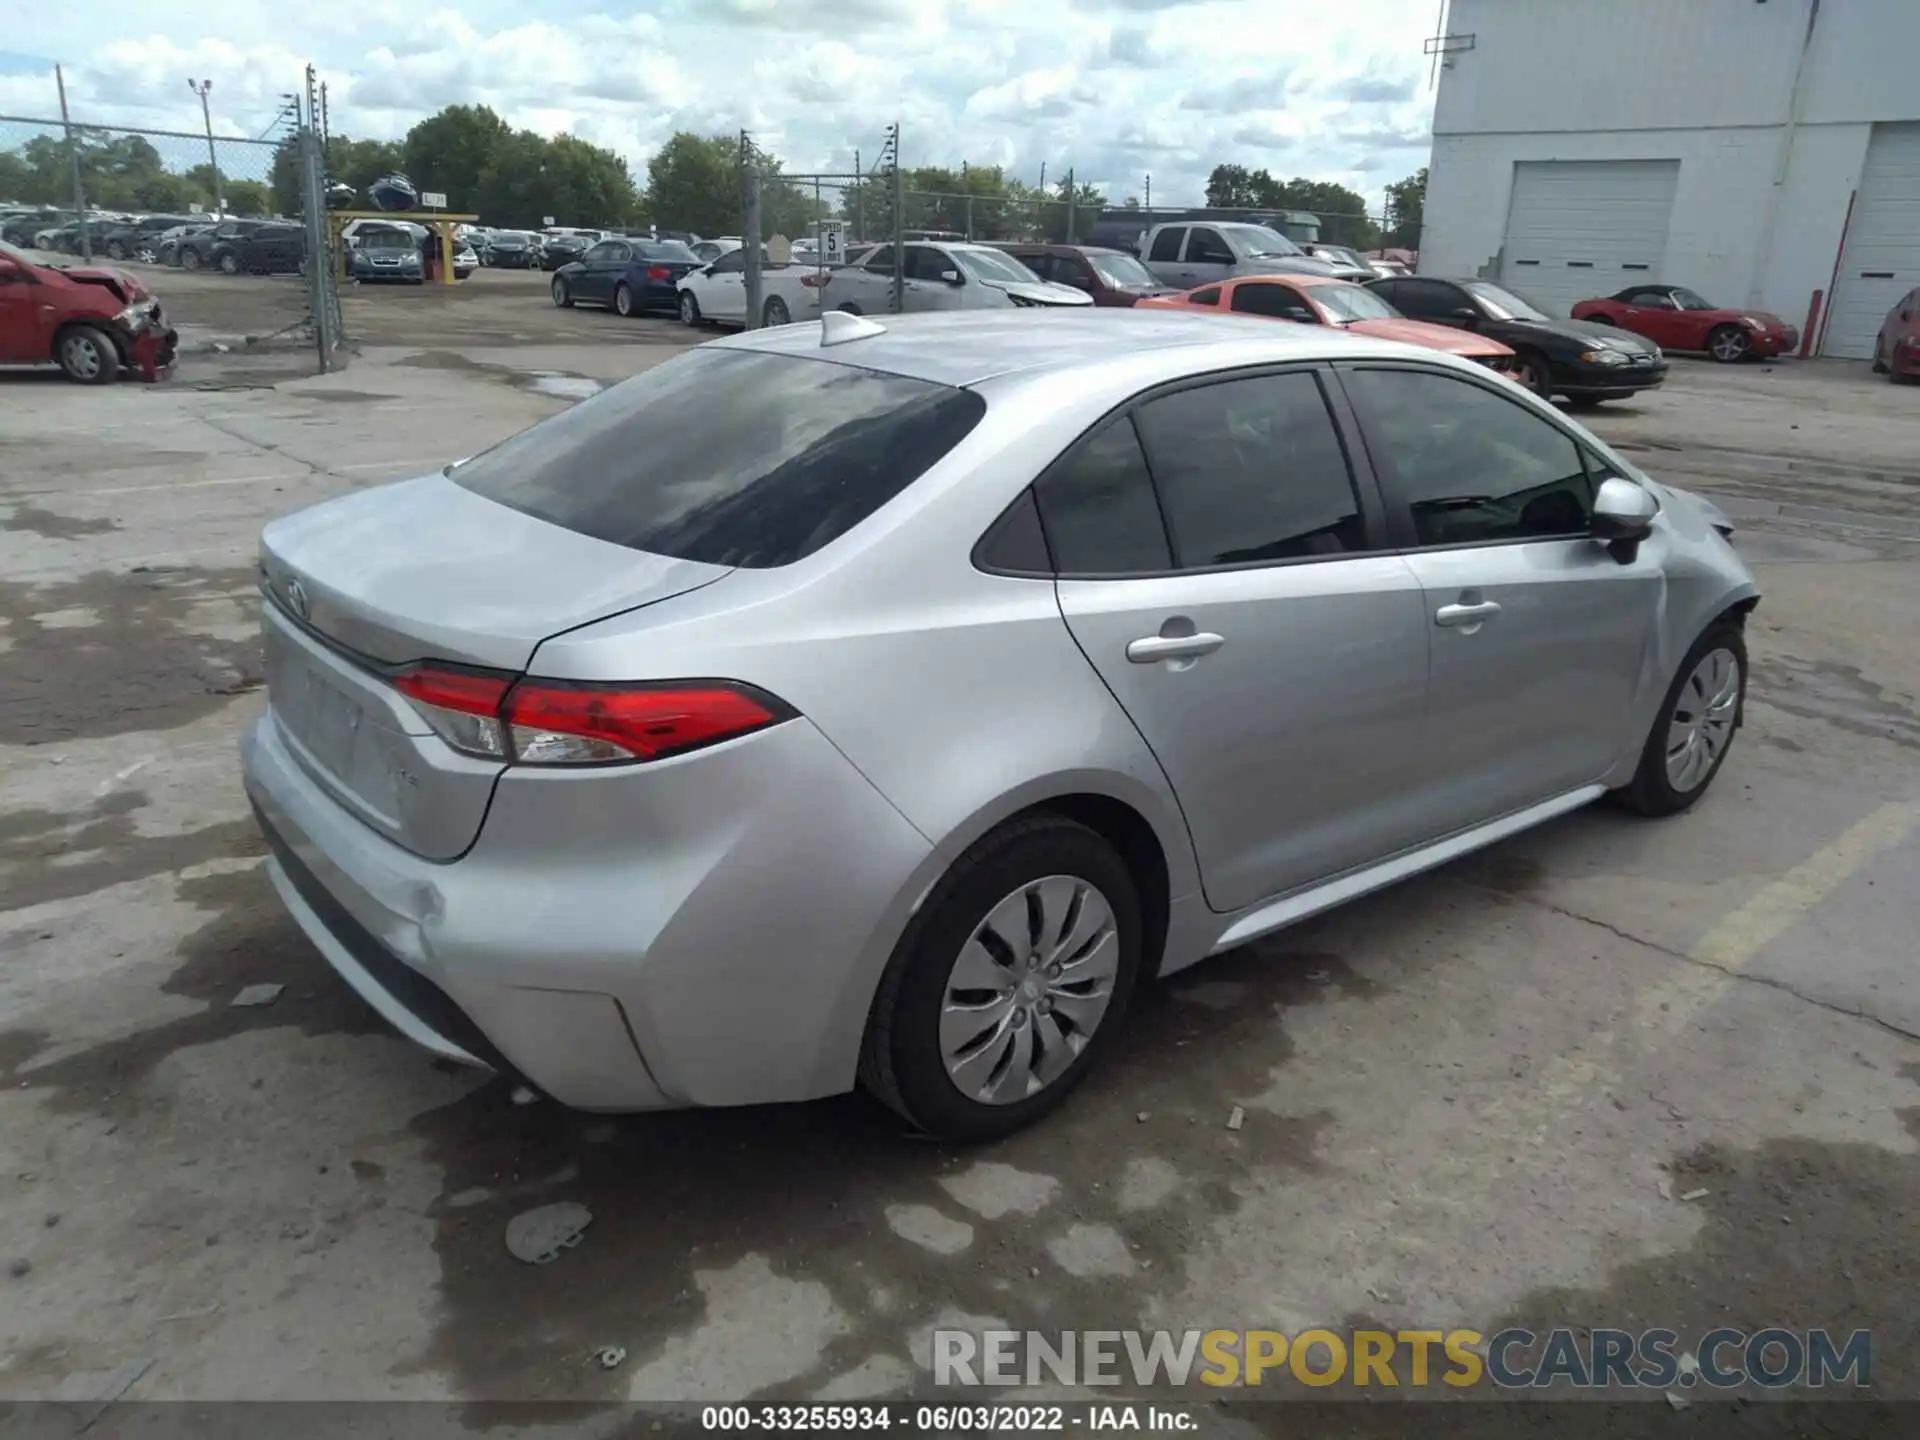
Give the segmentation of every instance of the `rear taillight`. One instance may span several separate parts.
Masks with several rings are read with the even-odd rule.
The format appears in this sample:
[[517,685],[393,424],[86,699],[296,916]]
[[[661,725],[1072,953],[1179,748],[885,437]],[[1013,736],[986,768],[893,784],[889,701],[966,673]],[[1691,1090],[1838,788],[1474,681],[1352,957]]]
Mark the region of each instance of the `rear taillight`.
[[648,279],[654,281],[663,281],[669,279],[672,273],[668,267],[659,265],[649,267],[647,274]]
[[828,276],[821,271],[801,276],[801,282],[804,287],[811,288],[822,288],[827,282]]
[[630,685],[581,684],[528,678],[518,681],[498,674],[419,664],[397,674],[392,682],[445,742],[466,754],[532,765],[594,765],[635,763],[669,756],[741,736],[788,719],[793,713],[778,700],[748,687],[724,681],[666,682]]

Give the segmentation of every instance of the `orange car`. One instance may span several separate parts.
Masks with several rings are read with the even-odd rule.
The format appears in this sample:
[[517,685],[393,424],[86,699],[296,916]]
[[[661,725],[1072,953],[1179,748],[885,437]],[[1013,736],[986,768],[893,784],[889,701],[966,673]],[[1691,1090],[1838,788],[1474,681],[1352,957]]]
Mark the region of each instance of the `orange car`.
[[1174,295],[1140,299],[1142,308],[1168,308],[1240,313],[1302,323],[1336,326],[1374,337],[1445,351],[1481,362],[1501,374],[1517,373],[1512,348],[1470,331],[1406,319],[1376,292],[1354,282],[1328,277],[1293,274],[1238,277]]

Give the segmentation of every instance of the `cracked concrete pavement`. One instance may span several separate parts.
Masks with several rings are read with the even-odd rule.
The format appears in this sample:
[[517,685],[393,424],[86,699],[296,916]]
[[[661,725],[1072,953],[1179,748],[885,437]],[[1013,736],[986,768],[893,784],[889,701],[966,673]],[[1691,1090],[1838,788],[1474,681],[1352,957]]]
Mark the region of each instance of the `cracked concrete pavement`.
[[[1653,824],[1597,807],[1190,971],[1145,996],[1113,1065],[1043,1127],[975,1152],[917,1143],[860,1097],[781,1109],[602,1118],[512,1104],[500,1085],[434,1064],[395,1037],[337,982],[271,896],[234,771],[234,734],[262,702],[250,562],[264,520],[347,489],[438,466],[563,406],[538,380],[611,381],[670,354],[682,338],[647,326],[612,344],[582,344],[571,330],[372,350],[344,374],[267,389],[111,388],[0,377],[0,1258],[0,1341],[0,1398],[45,1397],[72,1373],[153,1358],[128,1398],[718,1399],[897,1395],[924,1387],[929,1332],[939,1323],[1027,1327],[1596,1324],[1872,1327],[1877,1391],[1920,1399],[1913,1298],[1920,1275],[1920,764],[1920,463],[1920,392],[1871,385],[1845,367],[1677,367],[1666,390],[1594,420],[1650,469],[1714,494],[1738,520],[1767,598],[1753,620],[1750,720],[1712,795],[1690,815]],[[566,1199],[594,1212],[583,1246],[536,1270],[508,1257],[501,1232],[516,1211]],[[271,1005],[232,1004],[250,984],[284,985]],[[603,1344],[628,1352],[611,1372],[592,1359]]]

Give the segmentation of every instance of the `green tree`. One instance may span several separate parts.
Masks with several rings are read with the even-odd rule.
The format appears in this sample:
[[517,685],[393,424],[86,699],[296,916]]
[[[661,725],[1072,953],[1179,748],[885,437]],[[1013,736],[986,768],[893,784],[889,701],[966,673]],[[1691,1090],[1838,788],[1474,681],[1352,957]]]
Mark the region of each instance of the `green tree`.
[[519,131],[498,144],[476,187],[477,210],[490,224],[535,228],[551,215],[558,224],[594,226],[632,224],[642,208],[626,163],[612,151],[566,135],[549,140],[530,131]]
[[684,131],[675,133],[648,162],[647,201],[652,220],[663,227],[686,230],[708,236],[739,233],[743,221],[738,139],[725,135],[702,136]]
[[402,143],[404,172],[421,190],[446,194],[451,209],[464,212],[477,203],[481,177],[501,146],[513,137],[511,127],[487,106],[452,105],[413,126]]
[[[372,208],[364,195],[365,187],[377,179],[403,169],[403,150],[399,141],[356,141],[340,134],[328,138],[326,150],[328,180],[348,184],[360,193],[353,208]],[[268,184],[273,212],[291,217],[303,211],[297,139],[290,137],[275,149]]]
[[1428,167],[1423,167],[1411,176],[1386,187],[1388,229],[1382,240],[1383,245],[1418,250],[1423,221],[1424,195],[1428,180]]
[[[264,217],[272,212],[272,193],[267,183],[249,179],[231,180],[224,180],[224,193],[229,211],[234,215],[246,217]],[[204,205],[211,205],[210,198],[200,201]]]

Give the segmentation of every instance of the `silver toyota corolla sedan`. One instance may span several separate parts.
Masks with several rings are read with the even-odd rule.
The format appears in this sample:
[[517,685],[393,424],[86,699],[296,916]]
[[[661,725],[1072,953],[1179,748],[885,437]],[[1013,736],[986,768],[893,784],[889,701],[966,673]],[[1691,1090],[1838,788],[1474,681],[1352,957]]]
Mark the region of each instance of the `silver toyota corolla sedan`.
[[1714,506],[1651,479],[1569,419],[1475,363],[1340,332],[1167,311],[851,316],[752,332],[691,350],[439,474],[349,495],[269,525],[260,555],[271,704],[244,740],[244,772],[285,904],[343,977],[399,1029],[438,1054],[495,1068],[570,1106],[607,1111],[797,1100],[865,1087],[929,1131],[962,1138],[1003,1134],[1055,1106],[1112,1044],[1135,986],[1610,794],[1649,816],[1685,810],[1713,781],[1743,716],[1746,616],[1759,597]]

